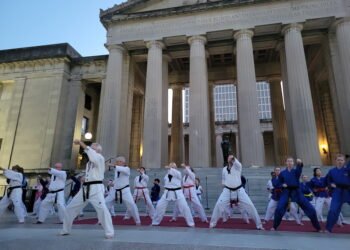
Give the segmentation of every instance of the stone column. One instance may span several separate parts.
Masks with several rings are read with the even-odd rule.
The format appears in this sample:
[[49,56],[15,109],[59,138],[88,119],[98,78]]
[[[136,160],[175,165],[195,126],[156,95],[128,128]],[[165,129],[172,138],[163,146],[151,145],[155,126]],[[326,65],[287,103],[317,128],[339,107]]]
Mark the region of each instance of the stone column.
[[285,41],[286,61],[288,76],[288,88],[290,99],[294,138],[296,149],[296,156],[302,159],[306,165],[320,165],[321,163],[320,153],[318,145],[318,139],[313,106],[310,87],[307,67],[301,32],[303,26],[300,24],[292,24],[287,26],[283,30]]
[[223,155],[221,145],[223,135],[221,134],[217,134],[216,137],[216,167],[222,167],[224,164]]
[[240,145],[241,159],[243,164],[247,166],[255,165],[260,166],[264,166],[264,146],[262,133],[260,127],[260,122],[258,112],[258,105],[256,81],[252,41],[253,32],[249,30],[241,30],[234,34],[237,45],[236,51],[237,57],[237,88],[238,110]]
[[190,73],[189,118],[189,162],[192,167],[209,167],[211,164],[211,149],[210,124],[209,120],[210,114],[208,100],[208,76],[206,56],[205,48],[206,38],[202,36],[194,36],[189,38],[190,50]]
[[346,103],[342,116],[348,117],[342,120],[347,121],[342,125],[346,128],[347,132],[341,134],[346,134],[344,138],[340,138],[345,142],[342,143],[343,145],[342,149],[345,153],[350,154],[350,139],[349,128],[350,106],[350,102],[349,98],[350,94],[350,46],[349,48],[350,42],[350,17],[339,20],[336,24],[336,36],[339,53],[340,65],[342,73],[343,78],[343,82],[338,84],[344,85],[339,88],[344,90],[344,94],[343,95],[344,99],[340,101]]
[[168,149],[167,144],[167,137],[165,138],[165,123],[167,126],[167,119],[163,119],[167,112],[163,109],[167,109],[167,95],[168,95],[166,83],[164,74],[167,73],[167,67],[165,67],[163,60],[162,50],[164,47],[164,43],[157,41],[151,41],[147,43],[148,51],[147,71],[146,82],[145,103],[143,137],[143,149],[142,166],[146,168],[161,168],[166,163],[164,154],[167,154]]
[[107,67],[106,78],[102,85],[101,95],[100,112],[101,111],[99,129],[99,136],[98,140],[103,148],[103,154],[106,160],[112,157],[116,157],[118,152],[119,132],[122,122],[120,118],[121,116],[122,97],[123,69],[123,62],[125,50],[122,46],[116,45],[110,45],[107,47],[109,50],[109,57]]
[[171,88],[173,89],[172,112],[171,136],[171,144],[170,161],[174,162],[177,164],[181,164],[183,161],[183,135],[182,112],[182,87],[178,85],[175,85]]
[[280,55],[281,68],[281,72],[283,87],[283,93],[285,108],[285,117],[287,126],[288,144],[289,156],[296,157],[295,148],[294,136],[292,118],[292,114],[290,100],[288,85],[288,78],[286,62],[286,58],[284,44],[283,44],[280,49],[279,51]]
[[210,121],[210,126],[211,152],[211,165],[212,167],[216,166],[217,161],[216,160],[216,133],[215,116],[215,112],[214,93],[214,87],[215,87],[213,82],[210,82],[209,85],[209,93],[208,97],[209,101]]
[[288,155],[288,142],[287,127],[284,107],[283,104],[283,100],[281,88],[281,82],[279,78],[274,78],[269,80],[270,84],[270,90],[272,110],[273,133],[274,141],[275,160],[277,165],[284,165],[285,160]]

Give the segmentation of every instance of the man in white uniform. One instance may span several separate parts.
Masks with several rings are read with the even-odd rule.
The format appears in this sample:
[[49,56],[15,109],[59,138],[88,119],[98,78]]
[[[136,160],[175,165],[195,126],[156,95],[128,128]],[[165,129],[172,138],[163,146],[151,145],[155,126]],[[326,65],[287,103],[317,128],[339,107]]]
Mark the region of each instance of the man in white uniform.
[[216,226],[217,222],[224,212],[226,207],[229,205],[231,200],[235,200],[239,202],[242,206],[247,211],[249,215],[255,221],[257,230],[264,230],[258,213],[252,202],[242,186],[241,178],[242,166],[240,162],[231,154],[228,158],[228,166],[223,168],[222,177],[222,184],[224,188],[214,208],[210,223],[210,228],[214,228]]
[[106,203],[107,207],[114,206],[114,202],[124,203],[128,211],[131,215],[135,221],[136,225],[141,225],[140,217],[139,214],[138,209],[132,196],[129,185],[130,169],[126,164],[125,158],[122,156],[116,158],[116,165],[110,164],[108,165],[115,168],[114,190],[113,188],[114,195],[108,196],[106,199]]
[[152,225],[156,226],[160,224],[165,213],[169,201],[175,201],[175,206],[177,206],[180,212],[184,217],[188,226],[190,227],[194,227],[194,223],[192,215],[187,203],[181,187],[181,183],[182,179],[181,173],[175,168],[177,168],[176,164],[172,162],[168,166],[164,167],[169,170],[168,171],[164,178],[165,185],[164,186],[165,190],[161,198],[158,202],[156,208],[155,215],[152,222]]
[[[149,178],[145,171],[145,168],[142,167],[137,170],[140,174],[140,175],[135,177],[134,182],[134,194],[133,196],[136,204],[139,199],[142,199],[145,203],[146,208],[146,212],[151,219],[153,219],[155,211],[155,210],[150,197],[148,187],[147,189]],[[128,209],[125,216],[126,218],[130,218],[130,213]]]
[[80,145],[85,151],[90,161],[86,164],[85,179],[83,186],[75,196],[66,208],[66,211],[63,223],[63,228],[60,234],[62,236],[70,234],[73,221],[84,207],[89,203],[93,206],[97,213],[98,219],[105,231],[105,237],[109,239],[114,237],[114,230],[111,216],[106,206],[104,199],[104,187],[103,182],[105,170],[105,159],[101,154],[102,148],[98,143],[94,143],[89,147],[79,140],[74,140],[74,145]]
[[51,181],[49,187],[49,192],[41,203],[39,210],[37,225],[43,223],[50,212],[54,204],[56,203],[58,211],[59,220],[62,224],[63,220],[65,211],[65,204],[64,191],[66,178],[67,176],[65,171],[61,171],[63,167],[61,163],[56,163],[54,167],[49,169],[49,174],[51,174]]
[[24,223],[25,213],[25,212],[22,205],[22,184],[23,176],[20,172],[20,167],[17,165],[12,167],[12,170],[5,169],[1,167],[0,166],[0,170],[4,170],[3,174],[4,174],[6,178],[10,180],[8,188],[6,193],[3,197],[0,202],[0,216],[2,215],[10,204],[12,202],[14,206],[14,211],[16,215],[19,222],[20,223]]
[[[193,211],[194,212],[190,211],[193,216],[197,213],[202,222],[207,223],[208,223],[206,215],[203,207],[197,195],[196,186],[196,182],[195,184],[196,179],[194,171],[190,166],[185,166],[185,163],[180,166],[184,168],[184,176],[182,180],[184,196],[190,203],[193,210]],[[176,221],[177,218],[180,212],[177,206],[175,206],[174,209],[173,214],[172,221]]]

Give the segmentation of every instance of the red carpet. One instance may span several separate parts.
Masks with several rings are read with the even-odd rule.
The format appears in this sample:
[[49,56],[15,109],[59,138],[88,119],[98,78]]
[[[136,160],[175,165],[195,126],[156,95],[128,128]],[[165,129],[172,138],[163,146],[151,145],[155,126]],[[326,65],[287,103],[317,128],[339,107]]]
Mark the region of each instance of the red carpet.
[[[256,230],[255,223],[251,220],[250,224],[245,224],[242,219],[230,219],[225,223],[219,221],[216,228],[225,229],[233,229],[252,230]],[[302,226],[296,225],[295,221],[283,221],[277,231],[302,232],[314,232],[314,229],[309,221],[303,221],[304,225]],[[184,218],[179,217],[176,222],[168,222],[172,218],[169,216],[165,216],[162,221],[160,226],[169,227],[187,227]],[[123,216],[112,216],[114,226],[115,225],[124,226],[135,225],[133,219],[123,220]],[[333,233],[350,234],[350,225],[346,225],[342,227],[336,225],[333,230]],[[74,224],[90,224],[92,225],[97,223],[97,218],[91,219],[86,219],[75,221]],[[210,224],[203,223],[197,218],[195,218],[195,223],[197,228],[208,228]],[[141,221],[143,226],[147,226],[151,224],[150,218],[145,216],[141,216]],[[272,221],[271,221],[264,225],[265,229],[268,230],[272,227]],[[320,226],[324,229],[325,225],[323,224]]]

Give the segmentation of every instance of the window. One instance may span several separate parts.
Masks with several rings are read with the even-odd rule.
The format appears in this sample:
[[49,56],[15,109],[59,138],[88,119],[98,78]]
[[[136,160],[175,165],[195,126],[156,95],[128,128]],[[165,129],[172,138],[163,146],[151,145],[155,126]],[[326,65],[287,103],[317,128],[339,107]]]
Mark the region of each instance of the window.
[[89,119],[87,117],[83,117],[82,122],[81,136],[82,134],[83,136],[87,133],[88,129],[88,125]]
[[237,105],[236,90],[236,86],[232,84],[228,84],[230,85],[218,85],[214,87],[213,92],[214,97],[215,121],[236,121],[237,119]]
[[90,110],[91,110],[92,106],[92,100],[91,96],[87,95],[85,95],[85,103],[84,105],[85,109]]
[[258,82],[257,85],[258,106],[259,114],[259,119],[270,120],[272,119],[271,105],[270,92],[270,88],[268,83],[266,82]]

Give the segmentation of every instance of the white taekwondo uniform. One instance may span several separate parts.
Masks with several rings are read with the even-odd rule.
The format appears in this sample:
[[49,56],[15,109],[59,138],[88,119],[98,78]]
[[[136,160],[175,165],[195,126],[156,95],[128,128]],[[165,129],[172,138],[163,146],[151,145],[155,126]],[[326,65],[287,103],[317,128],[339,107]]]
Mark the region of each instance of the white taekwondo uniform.
[[223,168],[222,173],[222,184],[224,188],[214,208],[210,223],[210,227],[215,227],[219,219],[224,213],[227,206],[229,206],[231,200],[235,200],[239,202],[243,208],[247,211],[250,217],[255,221],[257,229],[262,229],[262,224],[258,213],[254,205],[246,192],[242,186],[241,178],[242,166],[240,162],[235,158],[232,167],[227,166]]
[[139,214],[138,209],[135,203],[130,190],[129,182],[130,172],[130,168],[126,166],[115,166],[115,173],[114,186],[112,195],[107,197],[106,200],[106,204],[108,208],[111,208],[111,206],[114,206],[115,202],[124,203],[126,207],[128,212],[130,213],[134,220],[136,224],[137,224],[141,223]]
[[[144,174],[140,174],[140,175],[135,177],[134,182],[134,193],[133,197],[136,204],[139,199],[143,199],[145,203],[146,208],[146,212],[151,219],[153,219],[155,211],[154,207],[151,200],[148,188],[147,187],[149,179],[148,175]],[[130,213],[128,209],[125,216],[126,218],[130,218]]]
[[175,201],[175,206],[177,206],[180,212],[184,217],[188,226],[194,227],[194,223],[192,215],[187,203],[181,187],[181,183],[182,179],[181,173],[177,170],[173,168],[170,168],[164,178],[164,184],[165,190],[161,198],[158,202],[156,208],[155,215],[152,222],[152,225],[159,225],[165,213],[169,201]]
[[51,181],[49,185],[49,192],[41,203],[40,205],[38,217],[38,221],[43,222],[44,222],[50,211],[55,203],[56,203],[58,211],[58,214],[60,222],[63,222],[63,220],[65,212],[65,204],[64,191],[66,179],[67,175],[65,171],[62,171],[52,168],[49,170],[49,174],[51,174]]
[[70,234],[73,221],[83,208],[89,203],[93,206],[97,213],[98,219],[105,231],[105,236],[114,236],[114,231],[111,216],[106,206],[104,198],[104,186],[102,182],[104,178],[105,168],[105,160],[102,155],[88,146],[85,150],[86,154],[88,155],[89,161],[86,166],[85,181],[83,186],[68,205],[66,208],[66,212],[63,223],[63,228],[60,234]]
[[[183,187],[183,192],[185,197],[191,204],[191,211],[192,215],[193,215],[197,214],[201,220],[203,222],[207,222],[207,218],[203,207],[198,197],[195,184],[195,175],[191,170],[191,169],[186,167],[184,170],[185,174],[183,177],[182,181]],[[173,215],[172,220],[176,220],[180,212],[178,207],[174,205]]]
[[22,223],[24,222],[25,214],[22,203],[22,191],[23,193],[22,187],[23,175],[20,173],[10,170],[4,170],[4,174],[6,178],[10,180],[9,184],[7,188],[7,192],[3,197],[0,202],[0,215],[2,215],[9,205],[12,202],[14,206],[14,211],[16,215],[19,222]]

